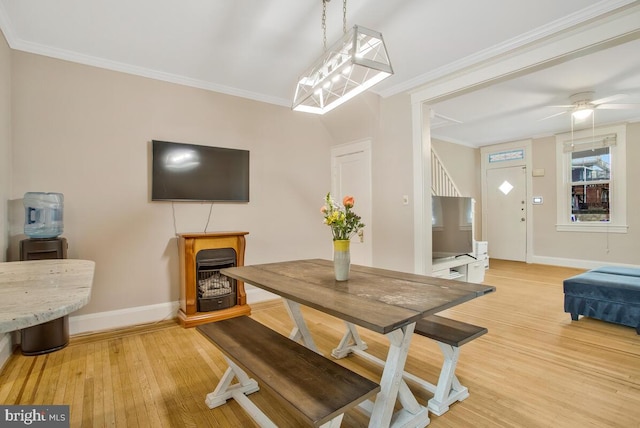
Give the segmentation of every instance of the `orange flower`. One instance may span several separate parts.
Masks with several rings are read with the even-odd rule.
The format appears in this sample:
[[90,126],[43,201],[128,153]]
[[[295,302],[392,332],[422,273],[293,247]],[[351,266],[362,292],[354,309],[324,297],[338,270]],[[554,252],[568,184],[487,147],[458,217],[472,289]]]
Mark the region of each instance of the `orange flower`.
[[326,206],[322,206],[320,210],[322,212],[320,213],[325,213],[327,212],[327,208]]
[[352,208],[354,205],[354,198],[351,196],[345,196],[343,199],[343,206],[346,208]]

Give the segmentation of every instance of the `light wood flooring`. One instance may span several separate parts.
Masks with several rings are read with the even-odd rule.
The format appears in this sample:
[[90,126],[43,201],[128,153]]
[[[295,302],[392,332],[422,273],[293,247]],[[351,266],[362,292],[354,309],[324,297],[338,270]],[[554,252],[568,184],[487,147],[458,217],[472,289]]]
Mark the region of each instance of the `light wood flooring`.
[[[457,373],[462,384],[468,387],[471,395],[465,401],[456,403],[442,416],[431,415],[430,427],[622,427],[640,427],[640,338],[634,329],[589,319],[572,322],[563,309],[562,280],[582,270],[493,260],[484,282],[497,287],[496,292],[468,302],[440,314],[489,328],[489,333],[462,347]],[[204,402],[205,395],[213,390],[226,367],[220,353],[194,329],[183,329],[173,321],[158,324],[72,338],[66,349],[41,356],[27,357],[15,352],[0,372],[0,404],[69,404],[72,427],[250,427],[256,425],[233,400],[216,409],[208,409]],[[407,361],[408,371],[436,383],[442,355],[434,342],[415,335]],[[303,312],[320,350],[326,355],[338,344],[343,332],[342,321],[305,307]],[[280,301],[252,305],[252,317],[284,334],[288,334],[292,324]],[[280,427],[296,427],[300,424],[263,390],[251,396]],[[355,356],[337,361],[379,382],[380,369]],[[386,355],[387,341],[383,336],[360,329],[361,335],[368,344],[370,352],[382,358]],[[345,415],[342,427],[365,427],[368,420],[353,409]],[[412,388],[421,403],[425,404],[432,394]]]

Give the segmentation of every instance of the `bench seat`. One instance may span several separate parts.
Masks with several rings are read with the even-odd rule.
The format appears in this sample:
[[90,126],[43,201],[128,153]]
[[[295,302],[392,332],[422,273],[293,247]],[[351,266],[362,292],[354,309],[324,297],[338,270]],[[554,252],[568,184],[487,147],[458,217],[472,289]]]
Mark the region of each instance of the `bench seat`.
[[415,333],[429,338],[455,347],[459,347],[466,343],[471,341],[489,332],[486,328],[477,326],[459,321],[446,318],[436,315],[430,315],[418,321],[414,331]]
[[[261,426],[276,426],[244,396],[258,390],[258,384],[265,387],[286,406],[297,414],[311,426],[339,426],[342,416],[346,410],[375,395],[381,389],[378,384],[318,354],[256,321],[246,316],[241,316],[198,326],[197,330],[213,343],[225,356],[230,366],[215,391],[207,396],[207,405],[211,408],[224,404],[228,398],[235,398]],[[238,384],[230,385],[234,377],[238,378]],[[248,377],[247,373],[253,375],[258,382]],[[256,410],[260,413],[256,419]]]

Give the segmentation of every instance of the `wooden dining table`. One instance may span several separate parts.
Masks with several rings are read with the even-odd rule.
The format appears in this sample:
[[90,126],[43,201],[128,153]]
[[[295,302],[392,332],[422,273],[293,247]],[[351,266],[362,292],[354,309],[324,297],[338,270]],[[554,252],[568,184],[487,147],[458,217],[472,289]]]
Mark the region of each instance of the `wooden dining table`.
[[[390,344],[380,381],[381,389],[374,402],[360,405],[370,415],[369,427],[423,427],[429,424],[428,408],[418,403],[415,397],[403,379],[404,368],[416,321],[494,291],[494,286],[469,283],[364,266],[352,265],[348,281],[336,281],[331,260],[310,259],[226,268],[220,273],[281,296],[294,324],[290,337],[301,342],[309,348],[318,351],[300,309],[301,305],[315,309],[343,320],[347,326],[346,333],[337,349],[332,353],[336,358],[345,356],[353,345],[356,325],[386,336]],[[400,405],[398,411],[393,410],[397,401]]]

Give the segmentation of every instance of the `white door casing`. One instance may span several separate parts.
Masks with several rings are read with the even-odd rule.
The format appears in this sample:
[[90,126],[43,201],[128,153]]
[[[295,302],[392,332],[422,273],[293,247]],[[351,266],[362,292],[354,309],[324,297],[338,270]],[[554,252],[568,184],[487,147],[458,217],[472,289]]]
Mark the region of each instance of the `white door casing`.
[[353,196],[355,200],[354,211],[361,217],[365,227],[362,234],[362,239],[357,235],[351,238],[351,263],[368,266],[372,266],[372,252],[373,228],[372,207],[371,142],[368,140],[359,142],[350,143],[334,147],[331,151],[331,162],[332,176],[331,191],[332,195],[337,202],[342,203],[342,198],[347,195]]

